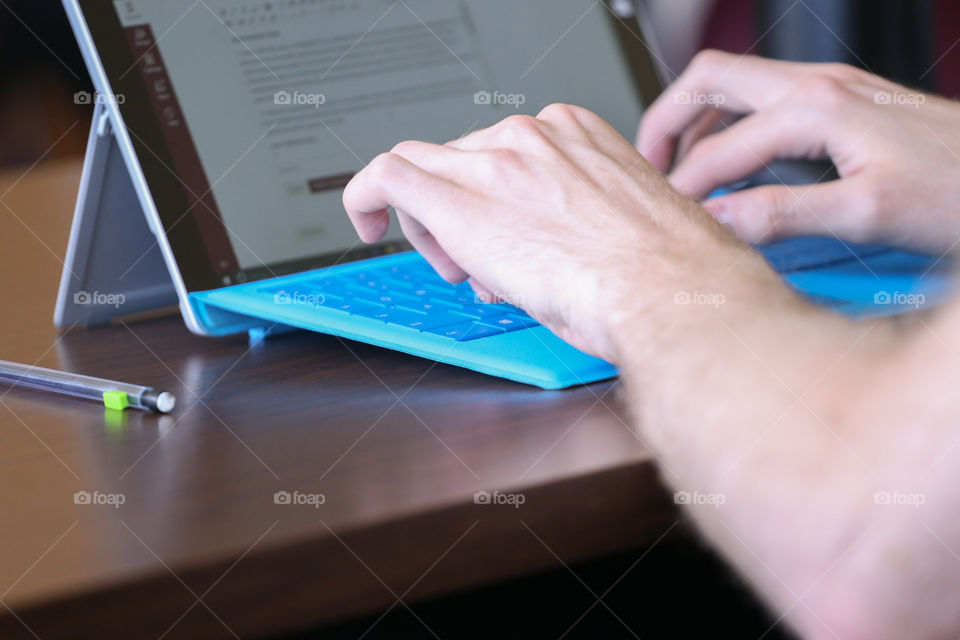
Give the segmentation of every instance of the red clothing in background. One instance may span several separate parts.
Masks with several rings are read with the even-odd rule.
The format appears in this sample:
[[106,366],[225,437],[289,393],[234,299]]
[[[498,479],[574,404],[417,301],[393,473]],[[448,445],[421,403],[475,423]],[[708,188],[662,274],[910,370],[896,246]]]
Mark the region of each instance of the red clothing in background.
[[[704,48],[715,48],[737,53],[757,53],[756,41],[759,36],[755,29],[754,0],[718,0],[712,11],[702,43]],[[960,3],[955,0],[936,0],[937,19],[933,36],[935,43],[934,60],[939,60],[930,72],[935,78],[935,85],[940,93],[951,98],[960,98]]]

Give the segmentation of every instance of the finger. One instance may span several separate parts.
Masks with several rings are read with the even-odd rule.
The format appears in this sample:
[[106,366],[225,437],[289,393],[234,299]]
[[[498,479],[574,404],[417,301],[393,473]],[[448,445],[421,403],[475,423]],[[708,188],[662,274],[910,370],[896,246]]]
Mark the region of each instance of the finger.
[[455,182],[454,178],[458,169],[469,162],[469,156],[462,150],[448,146],[413,140],[406,140],[394,146],[390,153],[400,156],[427,172]]
[[724,121],[728,114],[719,109],[710,109],[699,117],[699,119],[686,131],[681,135],[678,141],[677,158],[677,162],[681,161],[700,140],[716,133],[721,130]]
[[485,151],[497,149],[514,148],[535,149],[535,144],[546,142],[552,145],[552,141],[561,137],[578,140],[586,144],[592,144],[593,134],[601,135],[611,133],[620,135],[599,117],[585,109],[568,104],[552,104],[542,110],[537,117],[520,114],[507,117],[490,127],[473,132],[459,139],[449,142],[444,146],[461,151]]
[[490,126],[472,131],[455,140],[450,141],[445,144],[446,147],[466,152],[490,150],[496,148],[503,148],[503,129],[518,120],[532,120],[532,116],[522,115],[515,115],[506,118]]
[[557,103],[546,106],[537,116],[537,120],[547,123],[561,130],[580,130],[598,137],[621,136],[614,128],[602,118],[587,109],[569,104]]
[[780,106],[748,116],[720,132],[707,137],[697,143],[670,174],[671,183],[678,189],[695,198],[703,198],[717,188],[750,176],[776,159],[793,158],[817,159],[828,157],[828,144],[838,145],[836,138],[843,133],[836,118],[824,118],[821,111],[789,106]]
[[[534,148],[536,144],[544,142],[552,135],[551,124],[529,115],[519,114],[510,116],[487,128],[476,131],[455,141],[448,142],[445,146],[456,151],[465,152],[487,151],[496,149],[523,148],[528,151]],[[580,130],[579,125],[575,125],[582,139],[586,141],[586,135]]]
[[869,231],[864,229],[863,220],[869,218],[870,208],[875,206],[876,198],[870,195],[871,186],[864,178],[856,177],[810,186],[771,186],[759,187],[706,201],[703,205],[720,223],[734,231],[738,237],[749,243],[765,242],[796,235],[835,235],[857,241],[863,240]]
[[553,126],[554,130],[563,134],[572,133],[579,134],[575,137],[589,142],[596,148],[601,150],[608,156],[616,158],[625,167],[634,167],[637,163],[637,152],[634,146],[628,141],[608,122],[588,109],[569,104],[552,104],[541,111],[537,119]]
[[477,298],[484,303],[491,304],[498,302],[498,296],[490,289],[474,278],[470,278],[469,283]]
[[462,282],[468,278],[468,274],[456,263],[442,247],[430,231],[422,224],[404,212],[398,210],[398,220],[405,236],[416,251],[424,257],[444,280],[453,283]]
[[807,65],[760,59],[752,56],[740,56],[714,51],[706,51],[699,54],[684,73],[648,109],[640,126],[638,148],[643,155],[662,171],[669,169],[679,136],[694,124],[709,109],[719,107],[734,113],[749,113],[761,106],[778,101],[798,79],[810,71]]
[[386,211],[391,207],[401,210],[419,221],[428,228],[433,229],[434,224],[442,223],[442,212],[450,208],[444,204],[453,201],[463,191],[454,184],[422,168],[397,154],[387,153],[379,156],[353,178],[344,191],[343,203],[348,215],[362,240],[369,243],[380,242],[387,229]]

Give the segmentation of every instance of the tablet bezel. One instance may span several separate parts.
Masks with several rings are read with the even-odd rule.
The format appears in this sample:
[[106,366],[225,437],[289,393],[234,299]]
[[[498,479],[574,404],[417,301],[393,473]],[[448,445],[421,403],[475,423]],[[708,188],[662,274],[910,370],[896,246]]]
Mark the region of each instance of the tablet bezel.
[[[346,253],[323,254],[254,268],[227,275],[217,272],[211,264],[181,180],[172,169],[174,162],[165,140],[160,122],[155,116],[147,90],[139,74],[133,72],[136,62],[127,42],[112,0],[74,0],[95,48],[91,53],[96,56],[109,86],[102,88],[110,95],[122,95],[125,99],[115,107],[129,136],[136,163],[149,192],[185,289],[188,293],[216,289],[235,284],[306,271],[410,249],[406,242],[392,242],[363,247]],[[659,94],[662,88],[649,44],[636,21],[620,18],[607,6],[607,11],[634,82],[634,86],[640,105],[649,105]]]

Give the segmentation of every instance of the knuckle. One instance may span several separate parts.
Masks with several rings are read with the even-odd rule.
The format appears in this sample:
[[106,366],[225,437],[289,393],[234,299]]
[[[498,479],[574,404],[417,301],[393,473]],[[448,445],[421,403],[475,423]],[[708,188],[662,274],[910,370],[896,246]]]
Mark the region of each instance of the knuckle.
[[419,143],[412,140],[407,140],[396,144],[391,150],[390,153],[396,155],[405,156],[415,151]]
[[789,190],[775,187],[765,189],[761,192],[767,214],[767,234],[772,238],[781,237],[788,234],[796,225],[797,218],[801,215],[803,204],[793,198]]
[[866,72],[854,66],[844,63],[829,63],[823,66],[824,73],[829,76],[837,80],[846,85],[848,85],[864,78]]
[[519,114],[510,116],[501,121],[501,127],[511,133],[520,134],[536,133],[540,131],[537,119],[528,115]]
[[585,108],[575,105],[564,103],[554,103],[544,108],[538,116],[538,119],[550,120],[553,119],[574,122],[589,122],[593,120],[597,120],[599,117],[591,111]]
[[554,103],[545,107],[538,116],[538,118],[549,118],[556,117],[569,118],[575,116],[575,108],[571,105],[563,103]]
[[843,105],[849,94],[847,87],[843,82],[829,75],[817,75],[799,84],[794,95],[798,102],[807,104],[832,111]]
[[527,149],[536,150],[543,150],[549,147],[549,137],[543,121],[528,115],[512,115],[500,123],[504,134],[506,146],[522,146]]
[[388,181],[397,175],[399,157],[392,153],[382,153],[374,158],[369,164],[367,169],[376,182]]
[[689,68],[696,73],[710,73],[719,68],[724,61],[728,59],[728,54],[716,49],[706,49],[697,53],[692,60]]

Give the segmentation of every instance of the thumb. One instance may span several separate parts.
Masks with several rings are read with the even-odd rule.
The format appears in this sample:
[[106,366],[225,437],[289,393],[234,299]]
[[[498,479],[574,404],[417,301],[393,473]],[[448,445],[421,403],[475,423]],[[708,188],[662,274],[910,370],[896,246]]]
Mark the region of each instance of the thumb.
[[856,241],[865,237],[870,230],[863,227],[862,221],[870,218],[866,215],[873,200],[860,186],[855,179],[842,179],[816,185],[790,186],[783,185],[758,187],[708,200],[702,204],[716,219],[743,240],[753,244],[796,235],[836,235]]

